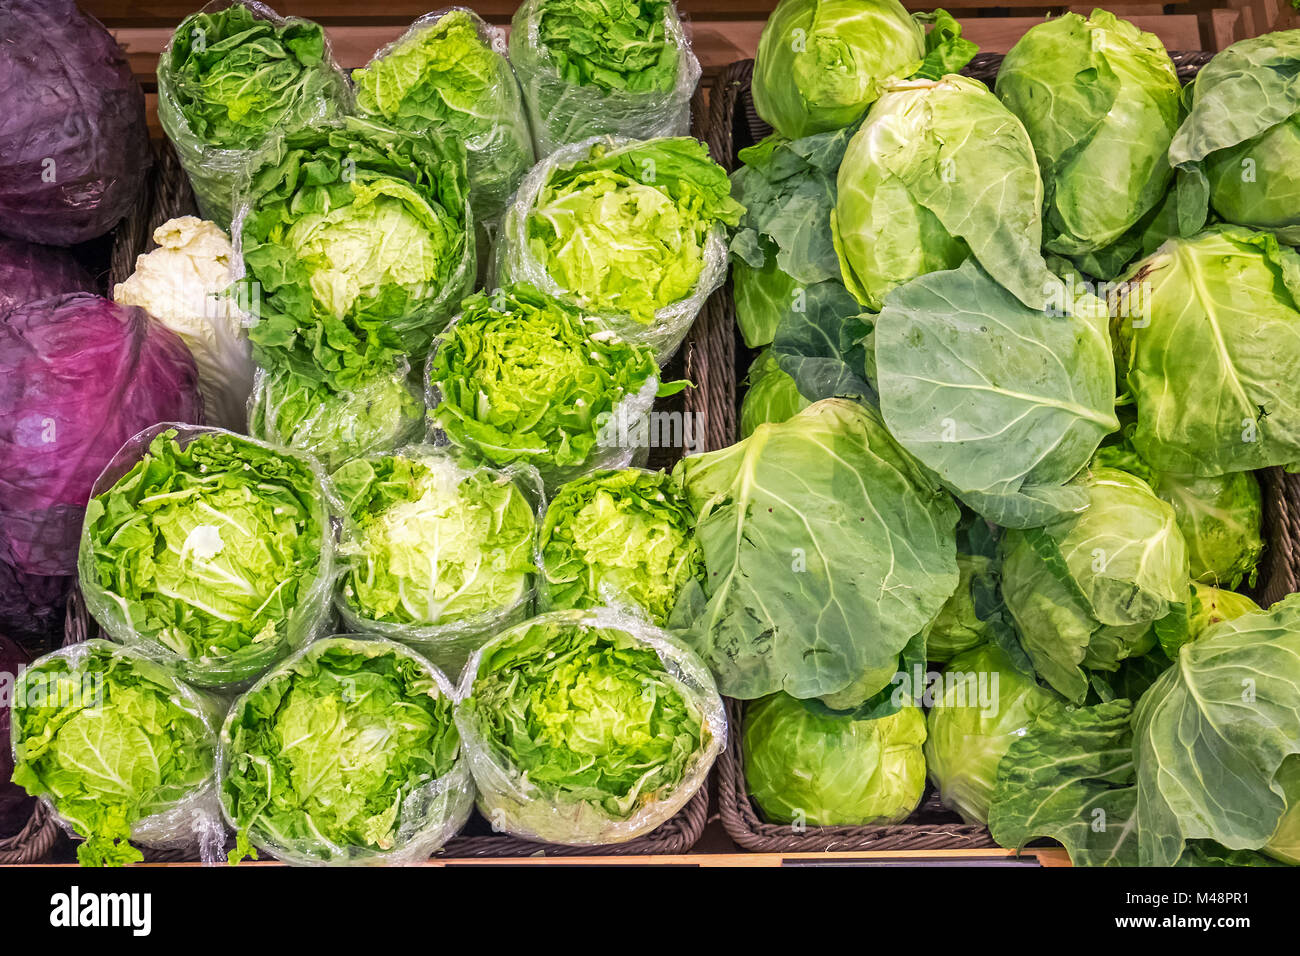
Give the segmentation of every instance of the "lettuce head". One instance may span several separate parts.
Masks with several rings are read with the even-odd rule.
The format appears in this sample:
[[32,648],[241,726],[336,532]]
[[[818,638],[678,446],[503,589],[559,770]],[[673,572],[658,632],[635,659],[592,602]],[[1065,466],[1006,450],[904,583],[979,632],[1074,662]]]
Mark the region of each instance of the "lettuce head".
[[693,518],[675,479],[665,473],[627,469],[598,472],[562,485],[549,504],[542,526],[540,541],[544,578],[542,593],[543,606],[556,609],[581,608],[608,605],[639,611],[659,626],[665,626],[685,583],[702,575],[703,566],[692,532]]
[[83,865],[119,865],[143,860],[129,840],[182,836],[201,818],[214,781],[217,707],[177,678],[174,670],[151,654],[94,639],[41,658],[21,673],[13,690],[12,735],[15,758],[14,781],[33,795],[46,797],[82,840],[76,855]]
[[88,609],[116,640],[139,642],[165,650],[187,680],[205,686],[222,686],[249,680],[311,638],[325,611],[332,563],[332,537],[320,474],[309,460],[221,431],[204,429],[181,440],[175,427],[160,431],[119,479],[89,501],[78,570]]
[[453,718],[453,691],[443,676],[425,660],[393,642],[336,637],[318,641],[271,672],[235,701],[221,730],[220,797],[228,820],[239,833],[234,859],[256,854],[254,846],[288,862],[306,864],[414,863],[425,859],[463,826],[472,805],[472,788]]
[[351,116],[340,125],[313,127],[273,141],[252,170],[246,207],[235,225],[248,273],[244,288],[250,301],[257,301],[261,319],[249,330],[256,360],[266,369],[291,371],[301,378],[342,390],[355,387],[377,367],[392,365],[400,355],[421,362],[434,335],[442,329],[474,279],[475,243],[463,145],[454,137],[435,132],[416,136]]

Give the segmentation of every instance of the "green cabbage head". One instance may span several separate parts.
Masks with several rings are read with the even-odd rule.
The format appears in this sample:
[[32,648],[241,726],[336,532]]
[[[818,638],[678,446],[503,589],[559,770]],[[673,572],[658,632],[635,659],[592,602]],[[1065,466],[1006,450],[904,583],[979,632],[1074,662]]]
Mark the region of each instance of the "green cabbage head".
[[744,718],[744,771],[748,791],[768,822],[834,826],[890,825],[906,819],[919,803],[925,787],[925,762],[921,747],[926,738],[926,722],[919,708],[908,706],[891,715],[874,720],[836,714],[813,702],[802,701],[780,692],[749,705]]
[[1169,160],[1186,174],[1178,182],[1179,221],[1184,236],[1195,232],[1205,220],[1208,204],[1227,222],[1273,231],[1286,244],[1300,243],[1300,88],[1294,78],[1300,67],[1300,30],[1285,30],[1239,41],[1214,56],[1199,72],[1185,97],[1191,108],[1170,146]]
[[1030,28],[1003,60],[996,82],[997,97],[1024,123],[1038,158],[1045,186],[1044,245],[1050,251],[1072,256],[1094,251],[1115,242],[1158,204],[1174,175],[1166,155],[1181,118],[1179,103],[1181,87],[1174,67],[1159,38],[1101,9],[1086,18],[1072,12]]
[[926,764],[944,805],[958,812],[967,823],[986,825],[997,777],[997,766],[1013,742],[1024,734],[1040,712],[1059,697],[1016,669],[1005,652],[990,643],[953,656],[942,675],[941,691],[927,714],[928,735],[924,746]]
[[1143,655],[1155,646],[1161,620],[1184,620],[1189,597],[1187,549],[1172,507],[1157,497],[1142,479],[1110,467],[1093,468],[1083,480],[1090,501],[1086,510],[1042,528],[1007,531],[1003,539],[1002,592],[1025,649],[1044,681],[1071,701],[1081,703],[1089,687],[1085,670],[1116,671],[1123,661]]
[[1270,234],[1221,224],[1191,239],[1171,239],[1121,277],[1126,293],[1112,313],[1112,333],[1120,373],[1137,407],[1137,422],[1131,441],[1142,458],[1159,472],[1208,477],[1300,462],[1300,380],[1294,372],[1300,365],[1300,255]]
[[754,359],[747,376],[748,387],[742,401],[740,413],[740,438],[748,438],[760,424],[767,422],[784,422],[811,403],[800,394],[793,378],[781,369],[770,350],[765,350]]
[[926,55],[925,30],[897,0],[782,0],[764,26],[756,56],[752,89],[755,105],[760,116],[787,138],[794,139],[851,125],[863,116],[891,80],[908,77],[919,69]]
[[1120,444],[1103,446],[1095,457],[1096,463],[1112,466],[1136,475],[1148,483],[1158,496],[1173,506],[1179,527],[1187,545],[1191,578],[1202,585],[1235,588],[1244,580],[1253,588],[1257,578],[1257,566],[1265,545],[1262,539],[1262,495],[1259,483],[1253,472],[1243,471],[1208,477],[1198,477],[1157,471],[1147,465],[1126,440]]
[[1020,121],[979,81],[950,74],[940,79],[889,83],[848,146],[838,172],[836,205],[830,223],[845,285],[869,310],[880,311],[887,293],[920,274],[954,269],[972,255],[989,275],[1030,308],[1043,308],[1050,290],[1058,284],[1041,258],[1043,189],[1031,141]]

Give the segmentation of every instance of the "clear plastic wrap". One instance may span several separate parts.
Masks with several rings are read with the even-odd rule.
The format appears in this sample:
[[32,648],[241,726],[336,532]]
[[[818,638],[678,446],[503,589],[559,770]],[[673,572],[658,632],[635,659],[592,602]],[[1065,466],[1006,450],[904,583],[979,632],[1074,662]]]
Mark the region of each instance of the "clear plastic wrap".
[[494,255],[496,272],[499,283],[526,282],[551,296],[580,307],[598,324],[626,341],[651,346],[661,367],[666,364],[676,351],[709,296],[725,281],[728,261],[727,226],[721,221],[715,221],[709,230],[703,248],[701,271],[689,294],[656,310],[648,323],[629,314],[602,310],[592,305],[590,295],[562,286],[552,275],[539,255],[538,244],[530,240],[529,219],[541,194],[556,170],[577,167],[590,158],[594,147],[603,147],[606,157],[650,144],[619,137],[596,137],[561,148],[531,169],[506,210]]
[[[618,70],[596,68],[585,71],[608,79],[579,83],[565,78],[559,61],[542,41],[542,21],[548,6],[560,7],[560,15],[574,21],[568,25],[582,31],[584,18],[587,36],[574,38],[585,57],[565,55],[561,58],[575,68],[577,59],[607,55],[610,64],[622,63],[652,47],[625,23],[617,23],[616,37],[599,35],[610,22],[611,4],[604,0],[593,0],[575,7],[570,0],[524,0],[513,17],[509,46],[511,61],[521,85],[538,157],[547,157],[558,148],[596,136],[612,134],[641,139],[688,134],[690,126],[690,104],[701,75],[701,67],[691,48],[673,3],[650,0],[620,5],[625,10],[643,5],[662,15],[663,43],[677,50],[675,68],[658,89],[632,90],[625,77],[614,78]],[[654,83],[667,60],[654,56],[644,66],[635,70],[631,84]],[[614,42],[627,46],[623,52],[605,48]]]
[[[648,376],[635,392],[629,392],[612,405],[595,431],[593,446],[582,462],[560,464],[556,459],[560,449],[552,445],[533,449],[505,448],[477,440],[464,429],[457,429],[463,433],[455,436],[439,424],[439,407],[444,399],[439,381],[434,378],[439,352],[465,316],[463,312],[435,342],[426,367],[426,402],[429,409],[431,439],[438,445],[453,445],[472,458],[499,466],[525,462],[536,468],[542,479],[546,490],[552,491],[564,483],[596,470],[645,465],[650,450],[647,443],[627,440],[637,431],[634,427],[623,427],[643,419],[650,411],[660,388],[660,379],[657,372]],[[513,358],[505,355],[487,356],[481,353],[473,358],[509,365]],[[575,400],[587,402],[589,409],[594,406],[585,393]],[[463,387],[466,380],[458,375],[454,380]],[[566,432],[563,443],[568,444],[572,435]],[[484,400],[474,402],[477,412]],[[554,333],[558,342],[561,331],[557,328]],[[467,308],[474,304],[467,298]]]
[[[404,865],[426,859],[464,826],[473,805],[474,787],[453,720],[455,689],[439,670],[410,649],[384,638],[341,635],[318,640],[275,668],[235,701],[221,729],[218,756],[221,808],[227,822],[240,834],[239,855],[248,852],[246,842],[282,861],[298,865]],[[311,762],[312,774],[302,793],[299,760]],[[433,710],[418,701],[422,695],[434,700]],[[341,838],[348,833],[364,833],[354,842]],[[292,733],[294,739],[284,742],[276,731]],[[451,769],[430,777],[442,762]],[[381,791],[383,806],[376,805],[376,790]],[[358,709],[350,720],[346,712],[350,706]],[[306,735],[299,719],[311,723]]]
[[381,373],[353,389],[339,391],[302,379],[289,371],[269,372],[258,368],[248,414],[249,434],[258,439],[313,454],[329,473],[350,459],[391,450],[423,436],[425,428],[423,395],[408,380],[409,368],[403,359],[391,372]]
[[249,178],[239,184],[231,233],[238,260],[241,295],[247,293],[257,318],[248,329],[255,359],[263,368],[284,369],[338,391],[354,388],[401,357],[418,364],[475,283],[479,263],[476,248],[479,229],[473,214],[464,148],[459,139],[395,129],[365,117],[350,116],[272,139],[249,163]]
[[[82,533],[78,565],[80,584],[88,610],[114,641],[157,649],[190,684],[229,691],[245,686],[295,649],[313,640],[329,618],[335,544],[323,474],[315,458],[219,429],[162,422],[129,439],[96,480]],[[212,435],[214,444],[228,441],[244,462],[241,472],[251,472],[258,458],[256,483],[236,481],[234,472],[212,472],[205,461],[197,469],[204,476],[165,493],[170,478],[183,472],[151,454],[151,443],[170,431],[183,453],[195,440]],[[141,498],[142,484],[161,489]],[[247,634],[258,621],[264,622],[250,638]],[[147,513],[148,521],[131,521]]]
[[154,849],[195,849],[205,863],[223,859],[225,832],[216,795],[215,756],[218,730],[226,706],[218,697],[195,690],[179,678],[164,654],[146,647],[123,647],[100,639],[70,645],[40,659],[22,672],[15,686],[11,734],[17,782],[42,799],[69,833],[84,841],[77,854],[84,864],[119,864],[139,860],[140,854],[124,845],[128,831],[130,841]]
[[[339,581],[335,591],[335,605],[349,630],[377,634],[414,648],[447,674],[458,677],[470,654],[494,634],[531,616],[536,591],[537,567],[536,534],[546,507],[541,477],[531,465],[516,465],[501,469],[463,464],[451,449],[420,445],[350,463],[331,477],[332,508],[341,519]],[[389,467],[390,459],[405,459],[428,470],[408,476]],[[506,600],[473,614],[455,606],[457,600],[486,605],[497,596]],[[435,602],[443,613],[441,621],[424,623]],[[381,614],[367,604],[362,592],[385,606]],[[445,582],[455,590],[439,598],[437,586]],[[418,575],[427,572],[430,582],[421,582]]]
[[378,50],[365,67],[353,72],[359,113],[375,116],[396,127],[418,132],[442,123],[464,142],[467,152],[472,205],[479,223],[497,220],[525,172],[534,164],[533,146],[517,80],[506,56],[507,46],[504,31],[483,21],[474,11],[458,6],[435,11],[418,18],[402,36]]
[[[456,720],[478,792],[478,809],[495,829],[529,839],[569,845],[619,844],[646,834],[676,814],[697,793],[727,738],[724,704],[704,663],[667,633],[611,609],[554,611],[513,627],[492,639],[472,656],[462,676]],[[502,741],[502,735],[520,737],[533,766],[524,768]],[[523,700],[501,699],[496,686],[518,693]],[[529,736],[530,724],[540,728],[541,739]],[[512,673],[500,681],[491,676],[507,669]],[[686,739],[696,744],[683,754]]]
[[621,469],[594,473],[560,487],[552,496],[541,524],[538,545],[541,574],[538,585],[539,611],[604,606],[615,608],[665,628],[680,595],[692,580],[704,578],[703,556],[693,533],[695,518],[682,492],[679,477],[660,471]]
[[[261,140],[344,115],[352,109],[351,86],[333,58],[330,46],[319,25],[296,17],[284,18],[256,0],[215,0],[184,19],[172,35],[159,59],[157,70],[159,120],[189,177],[202,215],[229,230],[233,217],[235,192],[261,142],[251,142],[239,149],[214,145],[186,113],[185,104],[189,97],[246,84],[260,88],[262,96],[282,97],[279,102],[254,100],[239,107],[260,117],[278,111],[279,118]],[[202,58],[207,49],[229,38],[213,39],[206,34],[213,17],[232,7],[244,7],[253,19],[273,23],[278,38],[286,33],[303,34],[294,43],[312,47],[319,31],[320,58],[304,67],[297,77],[287,78],[282,72],[291,57],[268,56],[254,73],[240,74],[233,70],[215,82],[211,77],[184,76],[177,62],[192,54]],[[226,121],[237,128],[236,103],[228,105]],[[220,65],[219,60],[203,64],[204,70]],[[312,53],[303,53],[302,58],[312,60]],[[232,36],[244,31],[237,25]]]

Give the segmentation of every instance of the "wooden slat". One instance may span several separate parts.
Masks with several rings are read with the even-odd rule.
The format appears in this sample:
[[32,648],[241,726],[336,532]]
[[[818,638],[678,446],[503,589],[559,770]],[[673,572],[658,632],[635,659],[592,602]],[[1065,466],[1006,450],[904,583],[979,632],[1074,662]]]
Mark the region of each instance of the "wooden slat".
[[[702,21],[691,24],[692,43],[706,72],[715,72],[729,63],[754,56],[762,27],[759,21]],[[364,65],[378,48],[393,40],[403,32],[404,26],[350,26],[325,27],[336,57],[345,68],[352,69]],[[133,69],[149,89],[153,89],[157,58],[173,31],[167,27],[124,27],[112,31],[126,50]],[[1034,17],[962,18],[963,32],[986,52],[1006,52],[1025,31],[1041,20]],[[1204,49],[1198,14],[1181,14],[1132,17],[1133,22],[1142,29],[1155,33],[1170,50]],[[1217,10],[1212,13],[1215,34],[1231,42],[1231,28],[1238,15],[1236,10]]]
[[[276,0],[269,5],[281,14],[309,17],[325,23],[346,23],[375,25],[406,23],[438,6],[426,0],[392,0],[379,4],[368,4],[352,0]],[[203,0],[81,0],[81,7],[111,26],[173,26],[186,15],[201,7]],[[765,19],[776,6],[778,0],[678,0],[678,8],[685,17],[704,20]],[[950,10],[990,11],[1000,9],[1059,11],[1072,8],[1066,3],[1054,4],[1040,0],[997,0],[996,7],[979,0],[956,0],[950,3],[937,4],[923,0],[902,0],[909,10],[931,10],[940,5]],[[1205,0],[1176,0],[1162,5],[1139,1],[1107,3],[1105,7],[1120,15],[1161,12],[1162,6],[1197,7],[1228,4],[1210,4]],[[460,5],[471,7],[491,22],[508,22],[520,0],[460,0]],[[1091,7],[1073,8],[1087,14]]]
[[[763,24],[759,21],[735,22],[703,21],[694,23],[690,26],[692,42],[697,55],[706,69],[714,72],[731,63],[754,55]],[[336,58],[343,67],[351,69],[365,65],[377,49],[397,38],[407,27],[403,25],[329,26],[325,28]],[[133,70],[149,90],[154,88],[154,77],[159,53],[164,49],[173,31],[172,27],[123,27],[111,29],[118,42],[125,48]]]

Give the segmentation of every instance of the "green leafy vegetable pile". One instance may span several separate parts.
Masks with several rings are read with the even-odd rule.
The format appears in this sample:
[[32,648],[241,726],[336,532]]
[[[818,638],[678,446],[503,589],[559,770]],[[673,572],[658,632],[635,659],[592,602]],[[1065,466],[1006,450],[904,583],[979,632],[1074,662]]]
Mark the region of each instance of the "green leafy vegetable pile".
[[[1062,15],[1030,28],[1002,61],[994,93],[956,72],[970,55],[946,13],[923,22],[884,0],[781,0],[765,28],[754,70],[753,105],[776,132],[739,152],[731,193],[746,208],[729,246],[738,332],[755,356],[740,411],[740,442],[678,465],[706,571],[680,599],[670,620],[745,709],[745,779],[757,811],[772,825],[842,827],[907,818],[922,764],[943,803],[1011,849],[1052,838],[1080,865],[1261,865],[1300,861],[1300,689],[1292,646],[1300,637],[1300,596],[1290,595],[1281,469],[1300,465],[1300,261],[1294,143],[1300,30],[1240,41],[1214,57],[1185,89],[1158,38],[1105,11]],[[929,732],[915,735],[890,722],[924,710]],[[842,830],[810,838],[843,847]]]
[[504,53],[504,39],[471,11],[459,8],[421,18],[396,42],[383,50],[364,68],[353,73],[359,111],[399,128],[415,132],[437,128],[464,142],[467,150],[472,203],[479,219],[490,220],[499,217],[509,197],[533,162],[533,148],[516,78]]
[[41,658],[21,673],[13,691],[12,732],[15,760],[13,781],[33,795],[45,797],[82,840],[76,853],[82,865],[120,865],[144,859],[130,839],[149,845],[192,846],[198,833],[215,830],[220,841],[220,822],[212,817],[218,705],[177,679],[173,670],[153,654],[92,639]]
[[727,174],[710,159],[706,146],[696,139],[682,137],[647,141],[601,140],[568,147],[537,166],[524,181],[504,221],[501,271],[508,280],[528,282],[595,317],[627,341],[652,345],[663,362],[675,350],[706,298],[725,279],[725,226],[736,224],[743,209],[730,195]]
[[427,858],[463,825],[471,809],[473,789],[453,718],[453,690],[439,672],[413,653],[389,641],[330,638],[315,643],[271,672],[234,703],[221,730],[220,796],[227,818],[239,835],[234,861],[256,853],[253,846],[288,862],[344,864],[417,862]]
[[187,680],[203,686],[221,686],[249,680],[311,638],[327,610],[332,571],[332,537],[320,474],[309,461],[218,430],[170,428],[159,430],[146,447],[127,445],[129,470],[89,501],[79,561],[80,582],[89,610],[116,640],[141,642],[165,650]]
[[288,132],[343,115],[351,108],[351,97],[347,81],[333,60],[322,27],[309,20],[280,18],[262,4],[238,0],[223,9],[196,13],[182,20],[158,63],[159,119],[189,175],[203,215],[226,230],[234,217],[235,190],[243,167],[271,133]]
[[726,738],[722,704],[702,663],[662,632],[606,610],[552,612],[502,633],[477,652],[467,667],[456,718],[479,793],[478,806],[483,815],[512,834],[567,844],[615,843],[635,838],[667,820],[696,793]]
[[331,476],[344,524],[340,553],[344,568],[336,603],[350,627],[378,633],[415,646],[450,673],[458,674],[472,648],[510,617],[528,613],[536,570],[534,556],[537,534],[536,500],[541,496],[540,482],[530,468],[498,473],[488,468],[464,468],[444,451],[416,446],[391,455],[351,460]]
[[591,324],[580,310],[545,296],[529,285],[517,284],[490,294],[478,293],[465,300],[462,314],[440,339],[429,361],[427,377],[431,395],[430,419],[453,444],[485,462],[501,466],[517,463],[535,465],[551,486],[597,468],[628,465],[634,450],[618,444],[619,435],[601,431],[612,421],[616,427],[618,410],[631,419],[647,411],[659,386],[658,370],[650,349],[625,343]]
[[689,126],[689,104],[700,76],[700,65],[689,48],[672,0],[524,0],[514,15],[510,37],[510,57],[519,76],[539,157],[545,157],[564,145],[607,134],[643,139],[687,134]]
[[541,529],[540,541],[544,578],[541,594],[543,606],[558,609],[617,606],[645,614],[654,624],[665,626],[684,587],[703,573],[700,552],[692,534],[694,520],[675,479],[665,473],[629,469],[598,472],[563,485],[549,504]]

